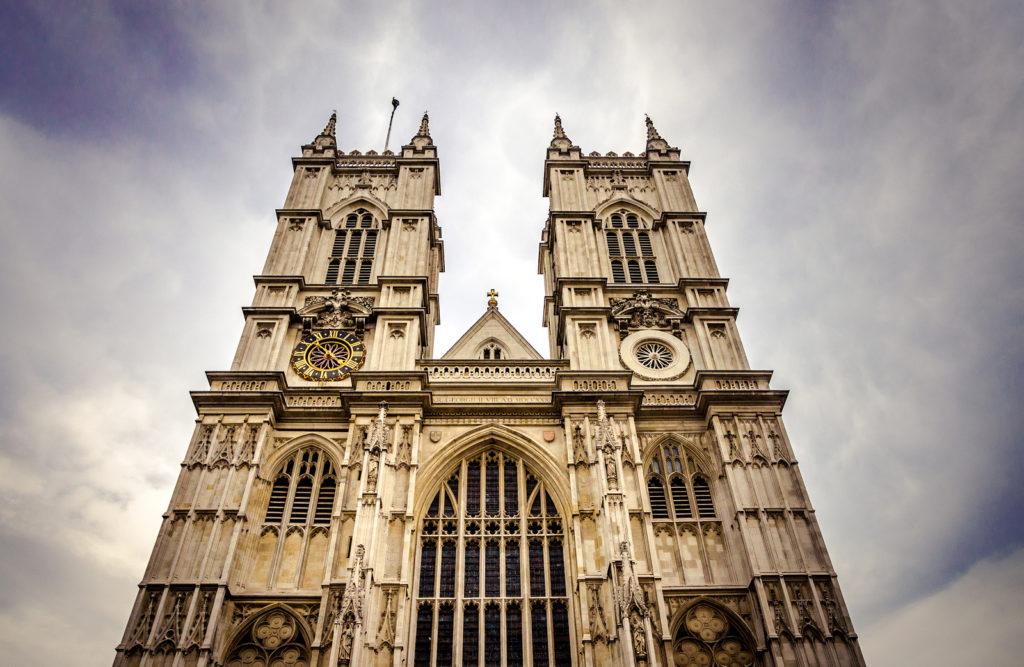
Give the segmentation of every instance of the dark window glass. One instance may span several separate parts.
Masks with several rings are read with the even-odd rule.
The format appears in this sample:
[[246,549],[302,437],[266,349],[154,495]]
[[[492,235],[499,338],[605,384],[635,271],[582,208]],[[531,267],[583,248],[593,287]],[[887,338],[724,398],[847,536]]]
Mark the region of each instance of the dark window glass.
[[536,597],[543,597],[546,593],[545,589],[544,566],[543,545],[540,540],[530,540],[529,546],[530,595]]
[[526,497],[529,498],[533,491],[536,487],[537,483],[536,479],[529,474],[526,479]]
[[427,516],[430,517],[439,517],[439,505],[441,496],[440,492],[434,499],[428,509]]
[[523,665],[522,646],[522,616],[519,604],[513,603],[506,608],[506,649],[507,663],[508,667],[514,667]]
[[517,466],[516,461],[506,460],[504,467],[504,478],[503,482],[504,486],[505,516],[516,516],[519,514],[518,509],[518,491]]
[[478,516],[480,511],[480,460],[470,461],[467,467],[467,489],[466,509],[468,516]]
[[424,540],[421,558],[421,565],[419,593],[420,597],[433,597],[434,591],[434,583],[436,566],[436,545],[434,540]]
[[544,602],[535,602],[532,607],[532,619],[531,623],[533,655],[533,660],[535,665],[546,665],[549,663],[548,654],[548,645],[547,614]]
[[695,477],[693,481],[694,494],[700,518],[710,518],[715,516],[715,512],[711,495],[710,489],[706,481],[700,477]]
[[499,665],[501,661],[501,642],[500,609],[497,604],[488,604],[485,610],[485,665]]
[[659,479],[652,477],[648,483],[648,489],[653,518],[665,519],[669,518],[669,514],[664,486]]
[[552,620],[553,640],[555,659],[555,665],[571,665],[571,660],[570,648],[572,645],[569,639],[569,630],[568,615],[565,602],[560,600],[552,603]]
[[486,511],[489,516],[495,516],[499,513],[500,493],[498,484],[499,480],[497,461],[488,461],[486,469]]
[[455,541],[447,540],[442,543],[439,597],[449,598],[454,597],[455,591],[456,557]]
[[438,621],[437,657],[436,664],[438,667],[445,666],[450,666],[452,663],[454,620],[454,608],[452,604],[448,603],[440,605]]
[[415,666],[429,667],[431,663],[432,629],[433,617],[431,604],[421,604],[419,608],[417,620],[415,650]]
[[506,596],[521,596],[520,577],[520,561],[519,544],[518,540],[510,540],[505,543],[506,563]]
[[485,591],[487,597],[496,597],[500,596],[500,554],[498,542],[491,541],[486,543],[485,562]]
[[550,540],[548,544],[549,560],[549,568],[551,584],[551,595],[556,596],[562,596],[566,595],[562,543],[560,540]]
[[462,655],[464,667],[478,667],[479,641],[479,610],[477,604],[468,604],[464,610],[463,626]]
[[465,570],[464,593],[466,597],[475,597],[479,595],[479,543],[475,540],[471,540],[466,542],[465,553]]

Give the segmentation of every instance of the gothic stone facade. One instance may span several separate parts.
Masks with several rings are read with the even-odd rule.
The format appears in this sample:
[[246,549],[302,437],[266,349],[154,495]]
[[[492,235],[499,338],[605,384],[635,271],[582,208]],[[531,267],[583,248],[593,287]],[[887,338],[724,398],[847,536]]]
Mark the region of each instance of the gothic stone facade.
[[[543,359],[500,313],[493,295],[482,318],[440,359],[432,355],[444,248],[432,200],[441,193],[438,160],[425,115],[419,132],[398,154],[338,150],[334,118],[294,162],[294,175],[255,294],[230,371],[208,373],[210,389],[192,393],[199,419],[115,659],[117,666],[423,665],[442,664],[810,666],[864,663],[781,417],[786,392],[770,388],[771,373],[749,369],[729,304],[688,181],[688,165],[649,123],[646,150],[638,155],[582,154],[557,123],[545,164],[543,189],[551,204],[540,242],[539,267],[545,278],[544,322],[550,335],[550,359]],[[338,365],[329,378],[315,364]]]

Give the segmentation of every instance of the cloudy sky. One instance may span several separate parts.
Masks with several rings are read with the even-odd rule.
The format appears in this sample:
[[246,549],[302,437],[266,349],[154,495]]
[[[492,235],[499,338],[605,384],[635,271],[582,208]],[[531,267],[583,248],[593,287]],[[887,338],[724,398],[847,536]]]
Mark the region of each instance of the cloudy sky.
[[791,389],[786,421],[868,661],[873,665],[1016,665],[1024,648],[1024,490],[1019,418],[1024,370],[1024,45],[1024,12],[1015,2],[513,3],[61,3],[34,1],[0,6],[0,313],[0,374],[0,652],[11,665],[110,664],[194,423],[188,390],[204,388],[204,370],[228,368],[241,325],[290,177],[290,159],[337,108],[341,147],[382,150],[392,94],[400,99],[392,145],[407,142],[426,109],[441,159],[443,196],[436,205],[447,248],[436,353],[440,355],[484,309],[487,287],[501,291],[501,310],[542,352],[546,347],[536,252],[547,203],[541,196],[542,160],[557,110],[571,139],[586,151],[643,151],[645,111],[692,165],[691,177],[721,271],[726,276],[752,366],[775,370],[774,387]]

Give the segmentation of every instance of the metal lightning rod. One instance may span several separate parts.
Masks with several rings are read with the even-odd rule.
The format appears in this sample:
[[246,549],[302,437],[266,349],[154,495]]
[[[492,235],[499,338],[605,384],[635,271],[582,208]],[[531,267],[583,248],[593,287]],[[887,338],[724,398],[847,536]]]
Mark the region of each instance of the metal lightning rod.
[[384,149],[387,152],[388,148],[394,115],[396,110],[399,105],[397,98],[393,97],[391,102],[392,106],[392,110]]

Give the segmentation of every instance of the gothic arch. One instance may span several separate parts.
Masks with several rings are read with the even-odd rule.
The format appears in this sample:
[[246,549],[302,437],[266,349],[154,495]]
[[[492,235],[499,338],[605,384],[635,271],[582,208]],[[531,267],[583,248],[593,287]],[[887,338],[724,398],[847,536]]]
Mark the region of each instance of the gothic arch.
[[[706,664],[724,664],[718,661],[702,662],[696,657],[702,654],[708,657],[715,655],[717,651],[725,651],[732,654],[735,659],[731,664],[745,667],[758,664],[756,651],[757,643],[755,635],[745,621],[736,612],[708,597],[699,597],[680,607],[670,620],[669,624],[675,656],[675,664],[684,666]],[[689,661],[682,656],[690,656]]]
[[337,229],[340,222],[344,222],[345,215],[359,208],[365,208],[381,222],[388,218],[390,208],[385,203],[369,194],[362,193],[354,197],[348,198],[338,202],[324,211],[324,218],[330,220],[332,229]]
[[[688,455],[692,456],[694,461],[708,479],[716,477],[710,471],[714,470],[713,463],[706,453],[693,444],[673,433],[665,433],[656,436],[649,440],[648,445],[642,453],[642,465],[645,470],[660,448],[670,444],[676,445],[685,450]],[[694,439],[700,439],[700,434],[694,434]]]
[[564,464],[558,462],[532,439],[502,424],[487,424],[475,428],[455,438],[444,446],[444,456],[436,455],[420,467],[417,474],[416,493],[413,504],[414,516],[421,517],[426,513],[427,506],[443,483],[463,461],[489,449],[495,449],[521,458],[547,488],[562,516],[572,516]]
[[232,633],[230,641],[226,642],[220,663],[228,667],[241,667],[252,663],[253,660],[266,656],[265,664],[269,665],[278,656],[286,660],[282,663],[299,667],[309,667],[312,641],[314,633],[296,611],[285,603],[274,603],[256,612]]
[[340,469],[344,452],[344,447],[337,444],[323,436],[315,433],[308,433],[296,437],[289,440],[265,456],[261,465],[260,476],[264,481],[272,480],[283,463],[298,450],[307,446],[314,445],[320,448],[336,470]]
[[594,210],[595,217],[599,220],[602,220],[613,212],[613,209],[619,208],[623,208],[630,212],[643,216],[650,220],[653,226],[654,221],[658,219],[660,215],[657,211],[639,200],[620,194],[599,204]]

